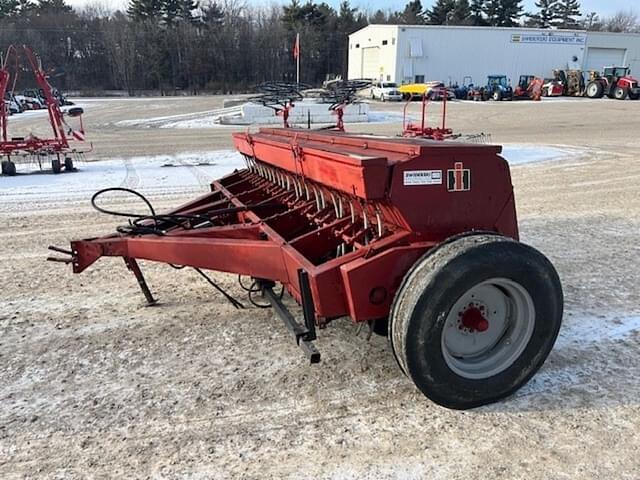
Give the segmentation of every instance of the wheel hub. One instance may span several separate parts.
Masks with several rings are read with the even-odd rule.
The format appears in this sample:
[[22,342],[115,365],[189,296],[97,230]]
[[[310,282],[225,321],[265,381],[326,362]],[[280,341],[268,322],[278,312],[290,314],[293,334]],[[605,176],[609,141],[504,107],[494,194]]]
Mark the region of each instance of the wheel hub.
[[484,332],[489,329],[489,323],[484,314],[485,308],[483,305],[477,306],[471,302],[467,309],[460,313],[461,322],[461,326],[471,331]]
[[471,288],[458,299],[449,312],[442,335],[443,356],[449,367],[460,376],[473,379],[487,378],[507,368],[518,357],[530,339],[535,321],[535,311],[531,297],[521,285],[505,278],[493,278],[485,281]]

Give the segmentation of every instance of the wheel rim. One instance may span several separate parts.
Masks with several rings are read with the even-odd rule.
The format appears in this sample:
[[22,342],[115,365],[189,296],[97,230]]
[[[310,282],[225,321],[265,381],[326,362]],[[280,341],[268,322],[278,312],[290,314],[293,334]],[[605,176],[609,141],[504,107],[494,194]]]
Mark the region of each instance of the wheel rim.
[[521,284],[505,278],[495,278],[483,282],[471,288],[458,299],[448,314],[441,338],[443,356],[449,368],[459,376],[470,379],[486,379],[509,368],[523,352],[532,336],[535,324],[535,308],[531,296]]

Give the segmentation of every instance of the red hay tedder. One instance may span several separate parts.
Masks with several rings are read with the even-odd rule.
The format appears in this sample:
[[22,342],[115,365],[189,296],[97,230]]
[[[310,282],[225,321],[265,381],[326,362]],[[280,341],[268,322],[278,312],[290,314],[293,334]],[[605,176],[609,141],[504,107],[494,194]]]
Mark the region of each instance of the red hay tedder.
[[[256,133],[233,133],[233,142],[246,161],[246,167],[211,183],[211,192],[166,214],[142,215],[109,236],[71,242],[71,249],[50,248],[70,256],[52,259],[72,264],[74,273],[82,272],[102,256],[121,256],[136,278],[150,304],[155,302],[135,259],[139,259],[232,273],[252,277],[251,293],[264,295],[313,364],[321,359],[315,346],[316,332],[338,317],[348,316],[355,322],[368,322],[374,332],[388,335],[393,354],[402,370],[426,396],[441,405],[460,410],[501,400],[526,383],[543,364],[557,337],[562,318],[563,302],[561,285],[554,267],[540,252],[519,242],[513,189],[507,162],[500,155],[501,147],[426,139],[412,132],[412,138],[350,134],[334,130],[316,131],[265,127]],[[273,288],[278,282],[302,307],[302,321],[298,321]]]
[[[54,97],[52,88],[47,79],[47,74],[43,69],[40,61],[29,47],[25,46],[18,48],[11,45],[0,60],[0,159],[2,159],[2,174],[16,175],[16,160],[20,160],[24,163],[35,163],[42,169],[43,159],[51,163],[53,173],[61,173],[63,166],[66,171],[74,171],[74,160],[82,159],[85,153],[70,146],[70,141],[84,142],[85,134],[82,119],[83,110],[78,107],[70,108],[66,114],[62,112],[58,100]],[[14,91],[20,70],[26,67],[20,61],[20,50],[27,59],[28,66],[32,71],[36,82],[43,96],[48,113],[49,122],[53,131],[53,138],[40,138],[32,134],[25,137],[8,137],[8,124],[9,112],[3,100],[10,87]],[[80,126],[77,130],[71,127],[65,120],[65,116],[78,118]],[[11,72],[12,66],[14,74],[11,83]]]

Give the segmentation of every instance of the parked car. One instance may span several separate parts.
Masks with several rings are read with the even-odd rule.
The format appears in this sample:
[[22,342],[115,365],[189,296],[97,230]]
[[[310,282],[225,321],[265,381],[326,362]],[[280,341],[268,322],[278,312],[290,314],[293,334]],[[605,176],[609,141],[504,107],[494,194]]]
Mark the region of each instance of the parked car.
[[41,99],[33,97],[29,97],[24,95],[16,95],[15,97],[17,101],[21,104],[24,110],[36,110],[44,108],[45,106]]
[[444,85],[439,81],[431,81],[424,83],[416,83],[404,84],[399,87],[399,90],[402,95],[404,99],[408,99],[412,97],[418,99],[429,92],[432,88],[437,86]]
[[372,83],[371,90],[371,99],[378,99],[384,102],[388,100],[393,101],[399,101],[402,99],[402,95],[398,89],[398,85],[393,82],[382,82],[378,81]]
[[[44,108],[46,105],[46,100],[44,97],[44,93],[41,89],[31,88],[23,91],[22,96],[32,98],[39,100]],[[53,88],[51,92],[53,97],[57,102],[59,106],[70,106],[75,104],[68,100],[57,88]]]
[[22,113],[23,109],[20,103],[16,100],[15,96],[7,92],[4,99],[6,105],[10,114]]
[[42,105],[45,105],[45,101],[43,93],[40,89],[31,88],[33,89],[25,89],[22,94],[24,97],[37,99]]

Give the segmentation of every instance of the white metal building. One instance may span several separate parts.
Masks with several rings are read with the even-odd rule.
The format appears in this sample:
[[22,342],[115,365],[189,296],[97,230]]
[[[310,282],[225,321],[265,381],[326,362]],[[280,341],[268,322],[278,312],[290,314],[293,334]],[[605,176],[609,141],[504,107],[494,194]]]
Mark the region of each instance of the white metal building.
[[562,30],[450,26],[371,25],[349,35],[349,54],[348,75],[350,79],[366,78],[405,83],[439,80],[448,83],[464,83],[467,76],[478,84],[483,84],[489,74],[506,74],[515,84],[521,74],[551,77],[553,69],[576,69],[601,71],[605,65],[630,66],[633,73],[640,75],[640,34],[628,34]]

